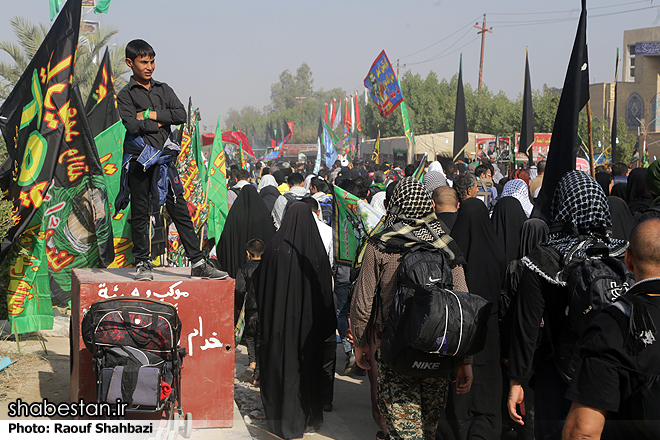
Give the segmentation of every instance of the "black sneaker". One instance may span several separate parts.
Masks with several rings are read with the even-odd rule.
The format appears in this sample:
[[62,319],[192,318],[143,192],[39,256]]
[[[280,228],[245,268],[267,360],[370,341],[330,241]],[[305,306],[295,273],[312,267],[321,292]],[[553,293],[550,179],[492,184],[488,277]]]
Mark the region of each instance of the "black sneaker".
[[347,376],[352,374],[355,373],[357,367],[356,360],[353,353],[351,352],[348,356],[347,354],[345,369],[343,374]]
[[141,261],[136,264],[135,268],[136,270],[136,274],[134,279],[137,281],[149,281],[153,280],[153,273],[152,275],[153,264],[149,261]]
[[199,266],[191,268],[191,277],[195,278],[216,279],[223,279],[228,277],[228,273],[217,269],[210,263],[204,259],[204,263]]

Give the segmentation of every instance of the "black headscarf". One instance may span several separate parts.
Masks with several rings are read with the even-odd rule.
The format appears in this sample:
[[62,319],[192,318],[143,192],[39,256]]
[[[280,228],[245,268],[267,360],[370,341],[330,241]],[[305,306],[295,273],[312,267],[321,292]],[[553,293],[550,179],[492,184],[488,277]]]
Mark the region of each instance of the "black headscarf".
[[612,189],[609,195],[618,197],[625,201],[627,201],[627,183],[622,182],[620,183],[616,183],[612,188]]
[[632,215],[637,218],[640,215],[652,204],[653,198],[648,190],[646,186],[646,179],[647,168],[635,168],[629,173],[627,181],[627,199],[628,206]]
[[491,220],[499,241],[500,246],[504,249],[506,266],[517,257],[518,251],[520,244],[522,226],[527,219],[525,213],[519,200],[511,196],[507,196],[500,199],[494,207]]
[[522,258],[530,253],[534,249],[545,241],[549,233],[549,227],[543,220],[536,218],[532,218],[525,221],[522,226],[521,231],[520,244],[517,258]]
[[261,348],[258,354],[260,365],[261,395],[269,429],[278,436],[285,438],[301,438],[306,425],[318,425],[322,420],[322,398],[319,388],[323,375],[323,355],[324,341],[334,334],[337,325],[332,293],[332,276],[329,260],[314,218],[307,204],[297,201],[287,211],[280,227],[263,254],[261,263],[254,275],[258,307]]
[[283,171],[281,170],[277,170],[272,173],[272,174],[274,178],[275,178],[278,185],[278,186],[285,182],[285,175]]
[[597,181],[602,188],[606,196],[609,196],[610,194],[609,186],[613,179],[611,175],[612,174],[610,174],[606,172],[598,172],[595,176],[596,181]]
[[252,239],[260,239],[267,245],[275,233],[275,228],[270,213],[259,196],[255,187],[251,185],[245,185],[241,190],[236,200],[229,211],[223,230],[216,249],[217,257],[222,269],[228,272],[231,278],[235,278],[241,266],[246,263],[246,243]]
[[465,270],[466,280],[470,293],[476,294],[494,303],[493,314],[497,311],[498,302],[504,273],[506,267],[504,250],[498,240],[493,226],[488,215],[488,211],[485,205],[480,199],[470,198],[461,202],[456,221],[451,234],[466,258],[467,264]]
[[630,234],[636,223],[626,203],[618,197],[611,196],[607,198],[610,212],[612,219],[612,237],[618,239],[625,240],[629,240]]

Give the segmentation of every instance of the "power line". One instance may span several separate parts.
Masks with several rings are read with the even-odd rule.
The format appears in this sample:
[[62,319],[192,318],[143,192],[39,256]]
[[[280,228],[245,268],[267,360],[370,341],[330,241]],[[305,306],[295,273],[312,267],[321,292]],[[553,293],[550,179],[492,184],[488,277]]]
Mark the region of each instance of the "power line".
[[442,39],[426,47],[408,55],[398,58],[401,59],[414,55],[432,47],[448,39],[459,32],[467,27],[471,27],[471,24],[480,18],[480,16],[478,16],[474,19],[469,21],[470,22],[453,33]]
[[472,32],[472,26],[470,26],[470,28],[457,40],[449,46],[442,51],[434,55],[430,58],[426,60],[418,62],[413,63],[409,63],[409,65],[414,65],[421,64],[426,62],[435,60],[438,57],[443,54],[457,44],[464,38],[469,34]]
[[[543,20],[525,21],[518,21],[496,22],[495,27],[501,28],[527,26],[549,24],[559,23],[564,22],[575,21],[576,17],[572,17],[568,18],[560,18]],[[587,18],[591,19],[605,17],[607,16],[620,15],[628,13],[660,8],[660,5],[656,6],[652,6],[630,10],[591,15]]]
[[437,59],[441,59],[455,53],[459,51],[465,47],[478,40],[481,38],[478,34],[476,37],[465,44],[450,52],[440,56],[437,56],[431,59],[416,63],[412,63],[409,65],[415,65],[424,63],[437,60]]
[[[581,10],[577,8],[576,9],[559,11],[533,12],[510,12],[506,13],[496,12],[489,12],[488,15],[505,15],[509,16],[514,15],[539,15],[558,14],[562,14],[578,12]],[[591,7],[587,10],[595,10],[606,9],[636,4],[643,3],[647,3],[649,0],[642,0],[638,1],[607,6]]]

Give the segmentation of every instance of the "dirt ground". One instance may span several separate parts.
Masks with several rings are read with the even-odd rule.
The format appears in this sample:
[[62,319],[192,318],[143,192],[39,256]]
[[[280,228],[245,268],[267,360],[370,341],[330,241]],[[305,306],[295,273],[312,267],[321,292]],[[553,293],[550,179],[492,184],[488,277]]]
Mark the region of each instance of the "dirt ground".
[[0,397],[1,419],[7,419],[7,404],[19,398],[27,402],[35,402],[47,399],[52,402],[66,402],[70,401],[69,378],[69,368],[68,341],[63,338],[51,338],[46,342],[47,352],[43,348],[42,343],[36,335],[32,335],[20,341],[20,355],[16,342],[4,336],[0,342],[0,357],[9,356],[13,363],[0,372]]

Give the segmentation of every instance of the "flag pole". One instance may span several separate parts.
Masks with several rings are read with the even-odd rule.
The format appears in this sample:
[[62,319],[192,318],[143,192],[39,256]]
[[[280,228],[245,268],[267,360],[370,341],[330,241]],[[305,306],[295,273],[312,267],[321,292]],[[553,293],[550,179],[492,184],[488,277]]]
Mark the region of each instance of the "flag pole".
[[592,117],[590,103],[590,99],[587,103],[588,132],[588,141],[589,163],[590,173],[593,178],[595,178],[595,174],[594,153],[593,147],[592,124]]

